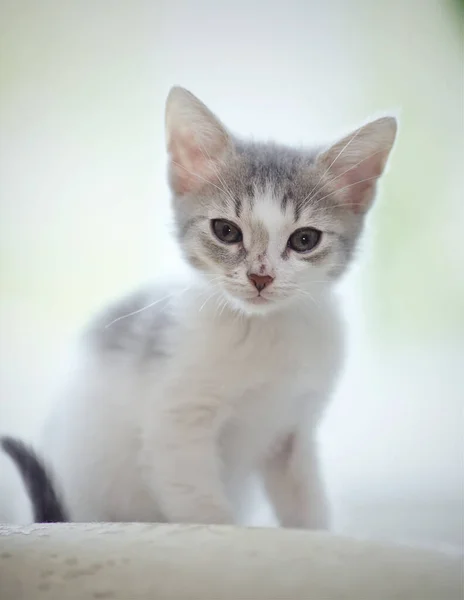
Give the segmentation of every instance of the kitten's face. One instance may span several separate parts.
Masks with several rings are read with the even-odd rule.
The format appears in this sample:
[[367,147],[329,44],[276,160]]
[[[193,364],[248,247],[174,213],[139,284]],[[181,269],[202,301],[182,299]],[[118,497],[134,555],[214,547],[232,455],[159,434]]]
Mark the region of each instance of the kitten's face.
[[351,219],[348,213],[331,207],[321,198],[330,191],[319,182],[320,176],[310,157],[272,146],[240,146],[229,159],[221,175],[222,184],[205,189],[200,194],[174,202],[181,233],[180,238],[183,249],[190,262],[211,277],[211,282],[236,306],[248,312],[263,312],[294,299],[311,301],[311,295],[320,288],[331,284],[347,265],[357,231],[358,219]]
[[306,152],[269,144],[248,144],[235,140],[205,106],[185,90],[175,87],[168,98],[167,109],[168,148],[171,156],[170,181],[174,196],[174,206],[181,245],[189,262],[208,276],[217,298],[224,297],[235,307],[247,313],[264,312],[281,307],[290,301],[309,301],[318,290],[331,284],[346,269],[362,226],[363,216],[373,199],[376,179],[380,176],[395,137],[396,123],[392,118],[381,119],[364,127],[323,152]]

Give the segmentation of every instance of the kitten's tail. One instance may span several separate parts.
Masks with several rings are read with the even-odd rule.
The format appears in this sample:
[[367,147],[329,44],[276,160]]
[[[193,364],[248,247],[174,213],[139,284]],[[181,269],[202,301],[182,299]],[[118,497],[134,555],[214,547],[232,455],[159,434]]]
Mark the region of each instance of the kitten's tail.
[[68,522],[69,520],[67,513],[54,487],[51,476],[46,467],[37,455],[33,449],[27,446],[19,440],[9,437],[2,437],[0,440],[0,445],[9,457],[13,460],[19,471],[25,486],[32,505],[34,522],[45,523]]

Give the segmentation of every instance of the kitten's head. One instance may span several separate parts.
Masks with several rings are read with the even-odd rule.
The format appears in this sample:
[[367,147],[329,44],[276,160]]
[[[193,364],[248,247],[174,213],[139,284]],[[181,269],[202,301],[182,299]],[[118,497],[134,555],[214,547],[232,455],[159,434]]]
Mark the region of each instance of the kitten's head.
[[180,243],[189,262],[209,277],[212,284],[234,305],[247,312],[262,312],[283,305],[284,301],[307,298],[312,290],[332,284],[348,266],[365,216],[374,198],[377,181],[383,171],[395,138],[397,126],[394,117],[381,118],[365,125],[331,146],[320,150],[307,151],[266,143],[246,143],[233,137],[206,106],[186,90],[175,86],[169,94],[166,110],[167,143],[169,156],[169,178]]

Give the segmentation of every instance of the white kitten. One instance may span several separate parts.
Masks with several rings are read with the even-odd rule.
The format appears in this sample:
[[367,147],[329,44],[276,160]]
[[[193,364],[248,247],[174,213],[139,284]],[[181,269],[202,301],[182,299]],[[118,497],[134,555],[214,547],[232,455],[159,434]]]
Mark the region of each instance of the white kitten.
[[348,264],[395,138],[397,121],[389,117],[371,122],[324,151],[305,151],[270,144],[248,143],[236,139],[198,99],[182,88],[173,88],[168,98],[166,116],[170,182],[179,241],[187,260],[198,272],[193,283],[180,289],[156,289],[134,295],[100,315],[84,336],[83,367],[51,417],[46,430],[44,453],[59,481],[72,521],[153,521],[223,523],[236,523],[250,474],[260,474],[281,525],[325,529],[329,518],[314,440],[315,430],[333,389],[342,359],[342,330],[331,289]]

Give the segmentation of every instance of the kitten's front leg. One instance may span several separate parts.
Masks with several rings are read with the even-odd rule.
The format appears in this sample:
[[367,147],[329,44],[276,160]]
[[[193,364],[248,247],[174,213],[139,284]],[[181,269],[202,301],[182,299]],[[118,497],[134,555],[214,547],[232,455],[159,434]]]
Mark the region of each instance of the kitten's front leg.
[[329,525],[327,501],[314,442],[309,436],[308,432],[297,431],[290,434],[283,442],[275,453],[268,458],[264,468],[264,482],[268,495],[280,524],[285,527],[294,528],[319,529],[327,529]]
[[148,439],[149,458],[152,462],[152,467],[149,471],[150,484],[160,508],[167,521],[215,524],[232,524],[234,520],[232,511],[226,496],[221,477],[221,464],[217,440],[219,430],[222,420],[220,406],[217,400],[191,391],[187,397],[185,388],[181,391],[177,390],[170,391]]

